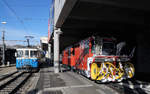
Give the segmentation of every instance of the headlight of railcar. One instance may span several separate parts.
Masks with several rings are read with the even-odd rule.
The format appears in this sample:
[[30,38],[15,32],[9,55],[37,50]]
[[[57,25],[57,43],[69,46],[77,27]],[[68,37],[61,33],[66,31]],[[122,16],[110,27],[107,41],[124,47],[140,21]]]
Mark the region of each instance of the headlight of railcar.
[[105,62],[113,62],[115,60],[112,58],[105,58]]
[[118,58],[117,61],[120,62],[126,62],[130,60],[130,58],[124,57],[120,58]]
[[103,58],[95,58],[95,62],[104,62],[106,60]]

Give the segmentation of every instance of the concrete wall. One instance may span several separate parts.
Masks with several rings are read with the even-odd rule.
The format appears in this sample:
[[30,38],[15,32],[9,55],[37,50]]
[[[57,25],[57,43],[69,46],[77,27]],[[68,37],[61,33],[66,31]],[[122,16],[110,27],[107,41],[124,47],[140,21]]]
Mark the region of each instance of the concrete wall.
[[137,61],[136,68],[137,70],[135,71],[142,73],[149,73],[150,75],[150,38],[149,40],[150,34],[147,32],[143,33],[143,32],[139,33],[137,35],[137,58],[136,56]]

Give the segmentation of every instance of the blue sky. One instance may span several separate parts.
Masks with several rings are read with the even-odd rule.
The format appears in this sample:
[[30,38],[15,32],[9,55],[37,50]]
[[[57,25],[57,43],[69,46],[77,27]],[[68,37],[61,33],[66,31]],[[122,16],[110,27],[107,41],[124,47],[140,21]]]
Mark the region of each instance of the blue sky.
[[[1,32],[4,28],[6,32],[5,34],[6,38],[6,40],[25,40],[24,36],[30,35],[34,36],[33,41],[39,41],[41,36],[48,36],[48,25],[49,11],[51,0],[0,0],[0,22],[4,21],[8,22],[6,23],[8,24],[3,25],[0,23],[0,30]],[[14,44],[17,42],[9,42],[9,44]],[[2,34],[0,31],[0,39],[1,41],[1,36]]]

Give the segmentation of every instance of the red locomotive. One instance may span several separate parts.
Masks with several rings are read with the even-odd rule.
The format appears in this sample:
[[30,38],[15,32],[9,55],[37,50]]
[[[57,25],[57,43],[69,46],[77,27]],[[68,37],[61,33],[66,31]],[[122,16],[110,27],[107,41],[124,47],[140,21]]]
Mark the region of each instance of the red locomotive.
[[130,57],[126,55],[120,55],[119,52],[121,48],[118,48],[116,44],[116,39],[114,38],[110,38],[95,36],[93,36],[83,40],[76,44],[67,48],[63,51],[62,64],[66,66],[70,67],[70,69],[74,70],[83,75],[93,80],[104,82],[115,81],[121,81],[122,79],[131,78],[134,76],[134,68],[133,64],[130,63]]

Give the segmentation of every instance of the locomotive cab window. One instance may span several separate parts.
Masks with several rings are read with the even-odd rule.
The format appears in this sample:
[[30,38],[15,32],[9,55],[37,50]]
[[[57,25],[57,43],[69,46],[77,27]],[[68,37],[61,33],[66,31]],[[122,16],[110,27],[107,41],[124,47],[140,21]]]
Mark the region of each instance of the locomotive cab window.
[[95,49],[95,54],[97,55],[101,55],[102,53],[102,39],[98,36],[96,36],[95,41],[95,47],[94,51]]
[[91,45],[91,49],[92,53],[95,53],[95,47],[94,40],[92,40]]
[[102,54],[105,55],[115,55],[115,47],[114,43],[110,42],[104,42],[103,45],[102,50]]

